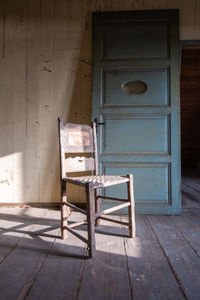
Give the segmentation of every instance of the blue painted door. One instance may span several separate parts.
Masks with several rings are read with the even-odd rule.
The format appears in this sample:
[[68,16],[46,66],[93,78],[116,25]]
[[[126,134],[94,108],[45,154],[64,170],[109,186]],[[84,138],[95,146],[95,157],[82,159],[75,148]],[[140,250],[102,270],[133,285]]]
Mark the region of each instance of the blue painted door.
[[[134,174],[134,182],[136,205],[136,213],[175,214],[181,212],[180,189],[180,148],[179,103],[179,51],[178,14],[177,10],[163,10],[161,11],[147,11],[94,13],[93,18],[93,100],[92,119],[97,118],[99,122],[105,124],[98,127],[99,158],[101,171],[110,174],[117,174],[124,175],[130,173]],[[123,197],[126,192],[120,185],[106,190],[107,195]],[[110,207],[109,200],[102,204]]]

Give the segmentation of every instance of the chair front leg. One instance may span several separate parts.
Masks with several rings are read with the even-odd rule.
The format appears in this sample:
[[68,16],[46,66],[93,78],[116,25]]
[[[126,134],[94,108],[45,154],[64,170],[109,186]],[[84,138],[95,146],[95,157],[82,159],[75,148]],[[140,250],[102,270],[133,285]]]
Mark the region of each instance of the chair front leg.
[[128,207],[129,223],[129,237],[131,238],[135,237],[136,232],[135,221],[135,203],[134,198],[133,181],[133,176],[134,175],[130,174],[126,176],[129,178],[129,182],[127,182],[127,186],[128,200],[130,202],[130,206]]
[[62,180],[61,183],[61,237],[62,239],[66,239],[67,237],[67,229],[64,227],[67,226],[68,207],[67,207],[66,203],[67,203],[66,186],[66,182]]
[[88,243],[89,253],[89,257],[94,257],[95,253],[95,247],[96,249],[95,242],[95,225],[94,227],[95,220],[95,216],[94,197],[94,189],[92,184],[90,183],[89,182],[86,186],[86,191],[87,209],[87,217],[88,235]]
[[[95,189],[95,213],[101,212],[100,211],[100,199],[98,198],[99,194],[99,189]],[[95,219],[95,225],[96,227],[100,225],[100,219]]]

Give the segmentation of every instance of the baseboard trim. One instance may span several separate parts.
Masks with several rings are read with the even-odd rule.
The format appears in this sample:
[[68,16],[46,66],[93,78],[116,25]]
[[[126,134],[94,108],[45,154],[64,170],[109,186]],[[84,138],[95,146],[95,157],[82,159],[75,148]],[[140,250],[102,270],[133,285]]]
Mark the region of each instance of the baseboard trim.
[[[26,208],[30,207],[43,208],[59,208],[60,206],[60,202],[37,202],[35,203],[0,203],[0,208],[3,207],[17,207]],[[79,208],[86,209],[86,204],[84,203],[71,203],[74,205],[78,206]]]
[[40,208],[41,206],[41,208],[45,207],[49,208],[47,207],[60,207],[60,203],[58,202],[38,202],[36,203],[0,203],[0,207],[19,207],[23,208],[32,207]]

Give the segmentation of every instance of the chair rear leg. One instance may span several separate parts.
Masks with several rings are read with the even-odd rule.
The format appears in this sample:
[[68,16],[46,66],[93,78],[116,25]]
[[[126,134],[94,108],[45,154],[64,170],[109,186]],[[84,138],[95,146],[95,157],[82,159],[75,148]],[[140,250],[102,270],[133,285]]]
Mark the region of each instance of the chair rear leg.
[[62,239],[66,239],[67,237],[67,229],[64,227],[67,226],[68,209],[67,204],[66,206],[67,201],[66,188],[66,183],[67,182],[63,181],[61,183],[61,237]]
[[130,238],[135,237],[136,232],[135,221],[135,203],[134,198],[133,181],[133,176],[134,175],[130,174],[126,176],[129,178],[129,182],[127,182],[127,189],[128,197],[128,201],[130,201],[130,206],[128,207],[129,223],[129,236]]
[[86,186],[86,191],[87,209],[87,217],[88,235],[88,242],[89,256],[90,258],[94,257],[95,253],[95,247],[96,249],[95,242],[95,229],[94,225],[95,221],[94,198],[94,189],[91,183],[88,183]]
[[[97,188],[95,191],[95,213],[98,213],[100,210],[100,199],[98,198],[99,192],[99,191]],[[100,225],[100,219],[95,219],[95,225],[96,227]]]

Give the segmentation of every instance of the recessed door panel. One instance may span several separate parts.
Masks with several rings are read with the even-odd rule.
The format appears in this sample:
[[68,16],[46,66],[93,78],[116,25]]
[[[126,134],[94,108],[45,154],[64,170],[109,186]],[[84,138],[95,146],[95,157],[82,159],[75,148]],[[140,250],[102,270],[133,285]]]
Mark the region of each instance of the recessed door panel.
[[144,115],[140,116],[135,114],[134,116],[124,117],[122,116],[118,118],[108,117],[102,120],[105,124],[102,135],[102,154],[114,154],[112,155],[121,154],[160,154],[168,154],[170,149],[169,148],[169,140],[168,120],[168,116],[159,116]]
[[149,21],[143,22],[142,20],[139,22],[131,20],[126,21],[124,20],[120,22],[119,21],[110,23],[108,22],[103,23],[102,27],[103,37],[102,35],[103,47],[103,59],[111,59],[144,58],[164,58],[168,57],[169,53],[168,38],[168,28],[166,23],[162,21]]
[[[168,69],[149,69],[137,70],[135,68],[126,70],[122,69],[107,70],[105,68],[102,73],[102,81],[103,101],[102,105],[123,106],[125,105],[144,106],[168,105],[169,101],[169,95],[168,91],[169,87],[168,76]],[[128,89],[128,84],[135,83],[133,82],[139,83],[144,85],[144,89],[141,85],[140,91],[137,87]]]
[[[109,164],[103,164],[103,169],[106,173],[111,175],[115,174],[124,175],[132,173],[134,178],[134,186],[138,186],[135,190],[135,194],[136,204],[145,205],[157,205],[155,204],[164,205],[170,205],[171,199],[171,193],[169,189],[170,171],[170,166],[166,163],[134,163],[128,164],[116,163]],[[124,195],[126,195],[126,185],[119,185],[107,188],[106,189],[105,195],[110,196],[114,196],[122,199]]]

